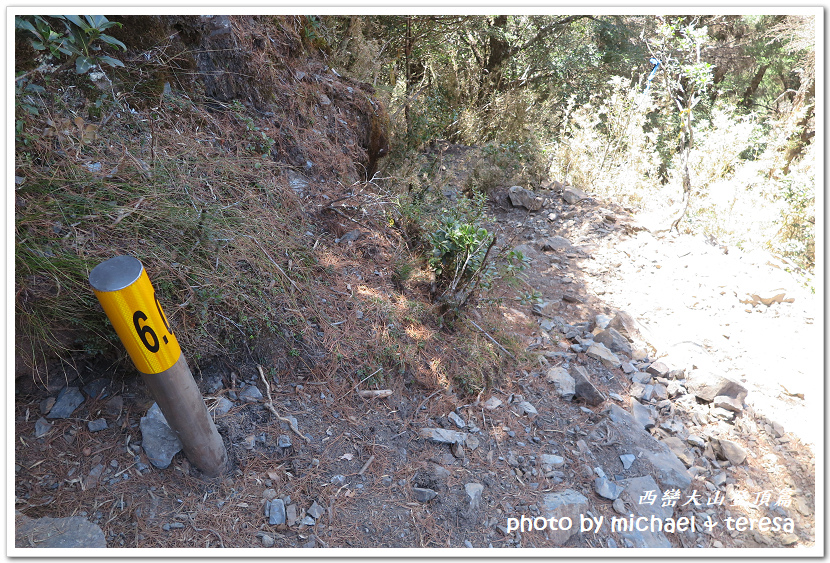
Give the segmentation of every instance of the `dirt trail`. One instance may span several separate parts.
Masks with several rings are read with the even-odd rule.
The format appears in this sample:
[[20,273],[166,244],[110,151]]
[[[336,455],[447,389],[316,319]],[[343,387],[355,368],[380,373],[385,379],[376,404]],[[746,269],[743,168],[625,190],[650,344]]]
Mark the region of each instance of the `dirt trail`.
[[[774,280],[794,302],[754,307],[739,302],[745,292],[767,291],[750,285],[778,272],[774,267],[689,237],[657,236],[641,230],[628,211],[590,197],[569,205],[560,191],[538,191],[545,206],[534,212],[510,204],[505,190],[494,194],[492,226],[502,247],[520,247],[531,261],[525,284],[539,296],[537,304],[512,302],[503,306],[498,323],[513,332],[536,363],[504,374],[504,383],[476,398],[397,384],[388,399],[362,399],[349,382],[315,381],[294,372],[275,378],[270,390],[280,416],[294,418],[305,441],[265,407],[257,365],[214,365],[196,375],[229,451],[234,470],[222,479],[206,480],[178,453],[167,468],[153,467],[145,453],[139,421],[152,403],[139,379],[124,374],[96,373],[112,379],[66,418],[40,423],[45,392],[20,393],[16,399],[15,506],[29,517],[79,517],[98,526],[108,547],[169,548],[519,547],[618,548],[666,547],[685,548],[816,548],[815,454],[803,443],[820,443],[820,435],[807,433],[822,420],[814,370],[821,324],[814,298],[788,279]],[[650,358],[621,353],[618,364],[590,354],[598,314],[614,317],[625,309],[641,323]],[[700,400],[687,390],[687,372],[696,366],[723,370],[750,390],[745,402],[729,411]],[[578,532],[581,515],[609,520],[614,517],[696,518],[696,529],[659,532]],[[511,529],[510,518],[572,518],[577,527],[572,532]],[[792,519],[792,529],[757,531],[726,529],[725,521],[739,517]],[[30,522],[18,522],[20,548],[36,545]],[[460,171],[441,193],[460,198]],[[584,377],[568,395],[559,388],[566,376]],[[650,426],[633,417],[638,408],[651,418]],[[685,495],[676,503],[664,497],[672,491]],[[93,430],[89,422],[102,419],[108,424]],[[642,500],[656,494],[653,506]],[[720,523],[708,530],[703,521]]]

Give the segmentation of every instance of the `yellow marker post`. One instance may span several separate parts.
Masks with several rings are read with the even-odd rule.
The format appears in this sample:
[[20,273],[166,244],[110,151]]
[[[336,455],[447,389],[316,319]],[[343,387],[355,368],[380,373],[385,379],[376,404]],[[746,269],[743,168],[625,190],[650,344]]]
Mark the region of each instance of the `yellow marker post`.
[[117,256],[97,265],[90,274],[88,281],[135,365],[143,377],[171,428],[178,436],[188,459],[205,474],[212,477],[222,474],[227,469],[227,451],[207,410],[176,338],[163,311],[147,274],[139,260],[129,256]]

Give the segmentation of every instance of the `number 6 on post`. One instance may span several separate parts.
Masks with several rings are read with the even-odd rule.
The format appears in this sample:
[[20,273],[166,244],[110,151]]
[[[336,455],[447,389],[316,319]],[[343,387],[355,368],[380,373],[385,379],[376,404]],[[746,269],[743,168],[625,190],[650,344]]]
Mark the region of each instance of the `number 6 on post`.
[[149,278],[140,261],[131,256],[117,256],[97,265],[90,274],[89,283],[138,370],[145,374],[155,374],[163,372],[175,364],[181,355],[180,347],[157,298]]

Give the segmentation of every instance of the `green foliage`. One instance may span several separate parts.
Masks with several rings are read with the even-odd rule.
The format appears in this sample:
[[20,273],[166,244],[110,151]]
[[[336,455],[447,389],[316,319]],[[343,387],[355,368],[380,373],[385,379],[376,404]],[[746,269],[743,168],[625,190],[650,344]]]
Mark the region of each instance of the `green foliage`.
[[103,32],[114,26],[122,26],[120,22],[112,22],[102,15],[87,15],[83,16],[71,15],[49,16],[50,18],[62,22],[65,27],[65,35],[55,31],[50,23],[43,16],[15,16],[15,27],[28,34],[33,48],[40,51],[47,51],[57,59],[61,54],[69,56],[74,61],[77,74],[85,74],[95,66],[104,64],[115,67],[123,67],[125,63],[111,56],[99,54],[103,43],[126,51],[124,43]]

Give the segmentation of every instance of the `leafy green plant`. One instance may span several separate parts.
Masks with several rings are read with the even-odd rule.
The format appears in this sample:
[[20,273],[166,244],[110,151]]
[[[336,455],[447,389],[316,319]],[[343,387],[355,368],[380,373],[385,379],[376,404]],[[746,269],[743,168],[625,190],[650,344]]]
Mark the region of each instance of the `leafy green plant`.
[[48,16],[63,23],[66,29],[66,35],[56,32],[44,16],[15,16],[15,26],[29,35],[30,42],[33,48],[39,51],[48,51],[54,58],[59,58],[61,54],[69,56],[75,63],[76,74],[85,74],[95,66],[104,64],[115,67],[123,67],[125,63],[113,57],[100,54],[101,42],[126,51],[124,43],[103,32],[111,27],[123,25],[121,23],[109,21],[104,15],[87,15],[83,16],[71,15]]

